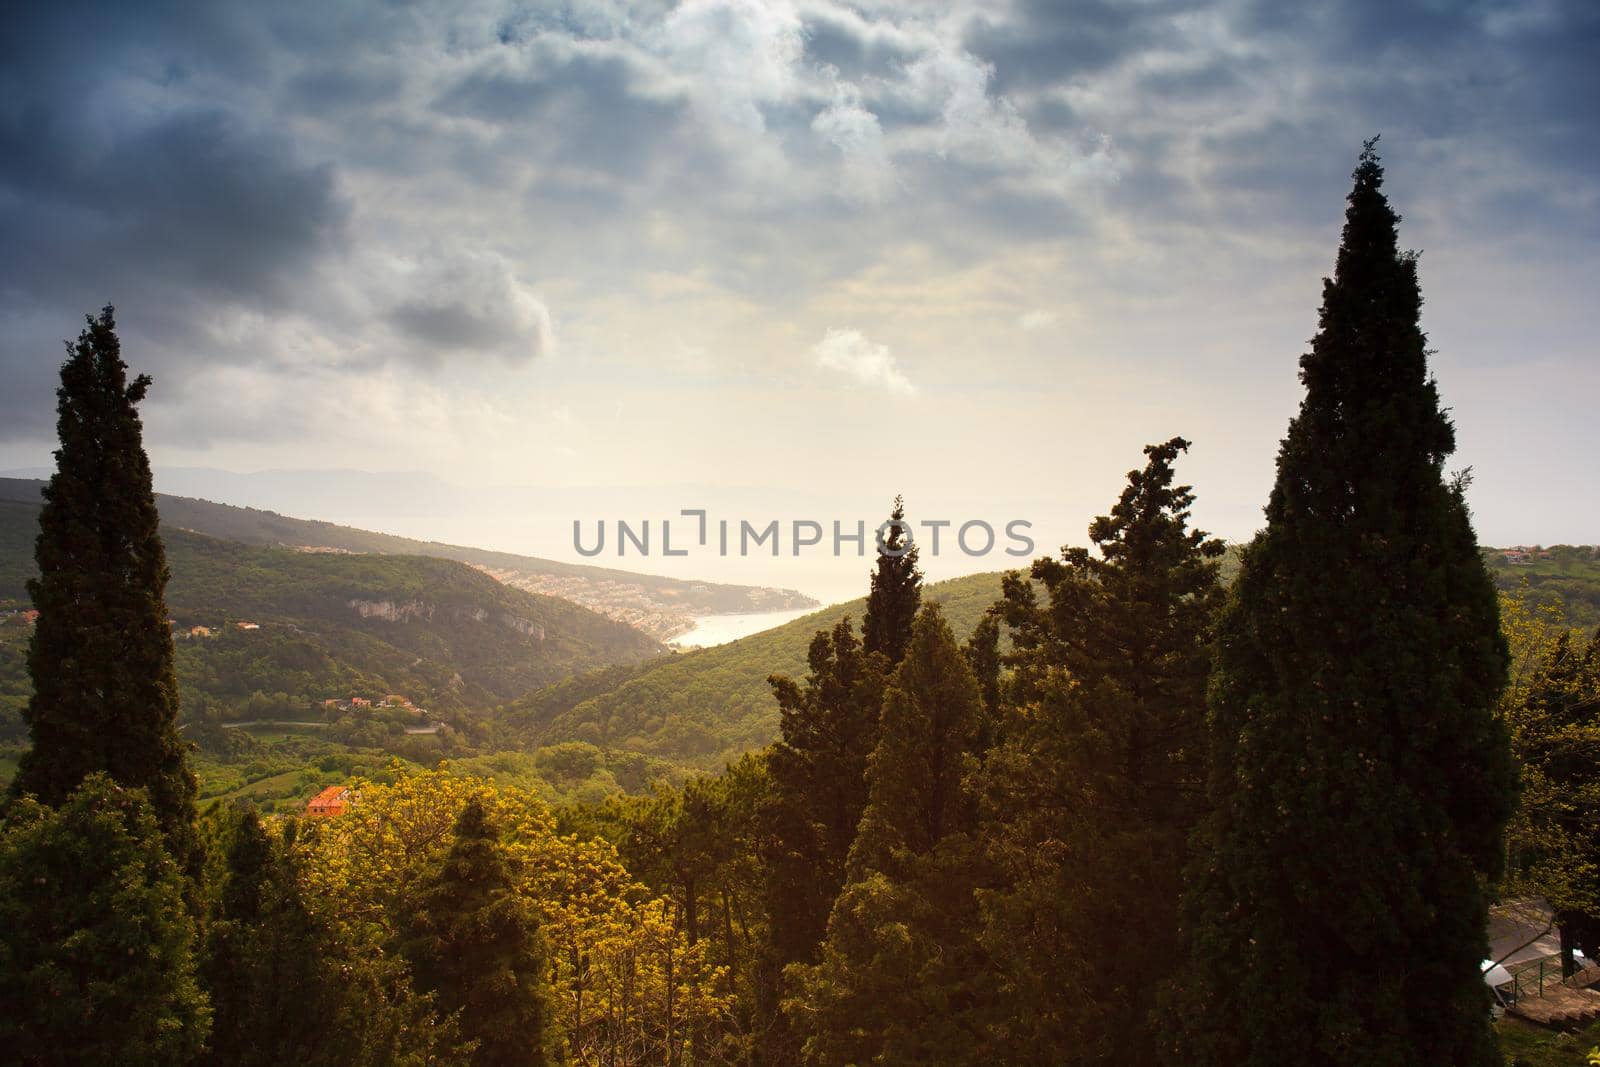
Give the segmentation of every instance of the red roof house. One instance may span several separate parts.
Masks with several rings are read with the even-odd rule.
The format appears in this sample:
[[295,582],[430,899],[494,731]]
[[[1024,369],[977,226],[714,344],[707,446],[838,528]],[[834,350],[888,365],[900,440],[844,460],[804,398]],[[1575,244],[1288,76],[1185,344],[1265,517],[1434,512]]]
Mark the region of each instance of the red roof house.
[[348,787],[334,785],[324,789],[308,802],[306,811],[308,816],[338,816],[348,809],[350,800]]

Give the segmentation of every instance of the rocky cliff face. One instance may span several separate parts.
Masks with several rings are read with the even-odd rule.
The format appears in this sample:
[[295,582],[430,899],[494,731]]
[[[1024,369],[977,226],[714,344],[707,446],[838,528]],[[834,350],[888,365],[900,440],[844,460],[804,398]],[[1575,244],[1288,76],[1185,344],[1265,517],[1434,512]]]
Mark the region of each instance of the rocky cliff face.
[[545,629],[543,625],[514,615],[506,614],[499,617],[498,621],[509,628],[540,641],[545,640]]
[[[362,618],[375,618],[390,622],[402,622],[419,619],[432,621],[437,617],[437,606],[422,600],[399,601],[351,599],[346,605]],[[489,622],[543,642],[546,637],[545,626],[525,618],[507,613],[492,614],[481,606],[455,610],[449,617],[456,621]]]
[[434,606],[418,600],[398,602],[387,600],[372,601],[357,599],[348,600],[348,606],[363,618],[377,618],[392,622],[400,622],[415,619],[432,619],[434,615]]

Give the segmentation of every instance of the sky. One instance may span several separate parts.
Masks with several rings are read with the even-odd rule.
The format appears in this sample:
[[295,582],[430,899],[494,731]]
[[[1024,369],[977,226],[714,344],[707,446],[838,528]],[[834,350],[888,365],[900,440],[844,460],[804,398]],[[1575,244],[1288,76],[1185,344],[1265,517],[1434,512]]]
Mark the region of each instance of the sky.
[[[903,492],[913,519],[1029,521],[1041,552],[1082,540],[1087,521],[1109,507],[1145,444],[1184,435],[1198,525],[1237,540],[1259,527],[1278,441],[1300,398],[1295,363],[1309,341],[1361,141],[1378,133],[1404,245],[1418,250],[1433,368],[1454,418],[1480,539],[1489,544],[1600,542],[1600,495],[1594,492],[1600,329],[1600,6],[1589,2],[1144,2],[724,0],[558,3],[223,3],[12,6],[0,39],[0,470],[49,465],[55,372],[85,313],[114,302],[127,361],[156,380],[143,414],[159,487],[407,533],[572,558],[572,521],[660,519],[697,506],[734,521],[875,519]],[[605,559],[639,569],[820,589],[857,582],[862,565],[790,558]],[[999,553],[924,560],[932,577],[1017,564]]]

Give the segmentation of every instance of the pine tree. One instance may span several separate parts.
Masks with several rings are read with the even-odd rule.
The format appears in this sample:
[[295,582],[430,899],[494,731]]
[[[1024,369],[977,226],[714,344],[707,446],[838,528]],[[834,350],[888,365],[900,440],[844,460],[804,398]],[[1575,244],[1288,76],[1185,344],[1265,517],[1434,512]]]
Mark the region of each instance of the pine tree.
[[200,859],[194,829],[196,786],[176,724],[178,699],[173,646],[164,599],[168,573],[137,409],[151,382],[145,375],[128,382],[110,306],[87,324],[62,367],[58,401],[57,469],[45,490],[36,550],[39,577],[27,585],[38,616],[27,659],[34,693],[24,713],[33,739],[12,785],[13,794],[31,793],[47,804],[60,804],[89,773],[105,772],[124,787],[145,789],[179,865],[193,873]]
[[1134,472],[1110,515],[1097,518],[1088,530],[1099,556],[1084,548],[1067,548],[1062,559],[1036,560],[1031,575],[1048,591],[1048,606],[1037,603],[1030,586],[1012,582],[1000,610],[1013,627],[1031,634],[1031,649],[1017,658],[1018,686],[1034,696],[1014,717],[1013,736],[992,754],[985,767],[989,855],[1006,884],[986,899],[984,937],[1002,977],[1006,1008],[1004,1061],[1012,1063],[1152,1064],[1163,1061],[1154,1028],[1156,997],[1178,939],[1183,859],[1203,798],[1203,747],[1209,628],[1223,596],[1218,574],[1223,544],[1186,525],[1193,494],[1188,486],[1174,486],[1173,462],[1188,443],[1179,438],[1145,449],[1148,465]]
[[402,1062],[411,1051],[405,1032],[414,1004],[398,1005],[368,961],[355,957],[307,907],[294,850],[298,826],[289,821],[280,840],[268,831],[254,812],[247,812],[234,825],[216,908],[207,929],[199,971],[211,1001],[214,1019],[207,1062],[245,1067],[288,1063],[348,1067]]
[[327,1001],[315,928],[293,884],[288,881],[273,841],[254,812],[243,815],[234,830],[217,908],[209,924],[201,957],[201,975],[211,999],[214,1016],[209,1058],[219,1064],[268,1064],[284,1062],[318,1062],[319,1040],[328,1036],[324,1014]]
[[1319,329],[1300,365],[1306,395],[1281,447],[1265,529],[1243,554],[1242,570],[1218,626],[1217,668],[1210,695],[1211,805],[1197,863],[1186,1054],[1204,1064],[1500,1065],[1479,966],[1486,952],[1484,880],[1498,874],[1514,786],[1506,735],[1493,710],[1507,674],[1496,594],[1475,545],[1461,479],[1445,482],[1441,465],[1454,448],[1454,433],[1428,372],[1415,256],[1398,250],[1395,216],[1381,190],[1383,170],[1369,141],[1356,170],[1334,277],[1325,282]]
[[183,896],[186,883],[165,848],[162,835],[143,791],[122,788],[101,774],[93,774],[54,809],[26,797],[10,805],[0,843],[0,1005],[0,1046],[8,1062],[28,1065],[117,1064],[177,1065],[191,1063],[206,1039],[210,1012],[195,978],[192,923]]
[[546,946],[529,904],[517,896],[506,856],[480,797],[468,801],[455,825],[453,844],[426,890],[405,946],[420,988],[434,993],[440,1011],[457,1014],[462,1037],[476,1043],[470,1061],[476,1067],[534,1067],[561,1062],[560,1044],[556,1034]]
[[[1002,680],[1001,670],[1003,657],[1001,652],[999,620],[991,612],[981,619],[963,647],[963,651],[979,684],[987,717],[993,723],[997,722],[1000,715]],[[992,739],[986,738],[985,748]]]
[[785,1007],[806,1034],[805,1062],[825,1065],[995,1062],[978,1028],[988,967],[977,944],[976,807],[963,779],[973,770],[985,715],[979,684],[936,603],[919,612],[904,658],[885,693],[879,739],[868,768],[870,798],[848,861],[847,881],[831,913],[819,963],[797,970],[799,992]]
[[918,566],[918,550],[910,536],[902,497],[896,496],[888,522],[879,531],[877,560],[863,619],[863,642],[866,653],[883,653],[892,668],[901,661],[920,605],[922,576]]
[[804,687],[782,675],[769,678],[779,705],[781,739],[767,752],[769,790],[760,812],[769,922],[764,948],[757,1014],[764,1029],[762,1062],[774,1065],[795,1062],[800,1043],[778,1012],[784,966],[814,962],[835,898],[844,882],[846,862],[867,800],[866,765],[878,738],[878,724],[887,664],[883,656],[864,652],[847,617],[831,630],[817,632],[808,651],[809,673]]

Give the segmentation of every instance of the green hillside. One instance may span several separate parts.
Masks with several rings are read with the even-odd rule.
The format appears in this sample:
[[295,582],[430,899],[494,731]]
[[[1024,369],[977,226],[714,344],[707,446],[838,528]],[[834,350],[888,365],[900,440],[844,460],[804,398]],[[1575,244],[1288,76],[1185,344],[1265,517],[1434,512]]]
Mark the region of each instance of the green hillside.
[[[458,562],[434,558],[299,552],[238,544],[170,528],[163,532],[172,573],[167,604],[176,624],[179,674],[186,709],[211,708],[219,718],[305,718],[309,708],[327,698],[398,693],[435,712],[483,709],[596,666],[636,662],[661,653],[661,646],[635,629],[560,599],[522,592]],[[0,506],[0,598],[23,600],[38,507],[12,503]],[[14,615],[0,630],[0,698],[14,710],[27,690],[23,654],[28,628]],[[207,627],[211,636],[189,636],[193,627]]]
[[1527,550],[1509,549],[1483,549],[1483,555],[1497,584],[1502,590],[1511,591],[1526,583],[1536,602],[1561,604],[1574,625],[1591,629],[1600,625],[1600,546],[1558,545]]
[[596,665],[639,660],[661,651],[658,645],[634,629],[566,601],[516,590],[460,563],[438,558],[317,554],[239,545],[195,534],[168,533],[167,542],[174,572],[167,603],[181,626],[248,618],[264,626],[279,619],[332,640],[350,634],[349,647],[372,647],[376,641],[403,654],[405,669],[432,675],[435,690],[451,689],[471,704],[481,695],[505,700]]
[[[692,581],[421,540],[364,530],[323,521],[292,518],[274,512],[158,493],[156,497],[164,531],[186,530],[237,543],[270,547],[315,547],[335,552],[437,557],[520,576],[569,579],[602,589],[620,586],[633,590],[633,596],[691,615],[785,610],[810,606],[816,601],[792,590]],[[0,507],[7,502],[36,506],[43,483],[37,480],[0,478]],[[0,580],[16,577],[0,563]],[[27,554],[31,560],[32,534],[28,535]],[[0,545],[10,555],[11,544]]]
[[[766,680],[772,673],[805,674],[807,649],[815,632],[848,615],[858,624],[866,603],[863,598],[823,610],[760,633],[727,644],[685,653],[636,668],[618,685],[618,672],[605,672],[525,697],[502,709],[502,722],[540,744],[583,740],[604,748],[638,752],[701,768],[714,768],[776,738],[778,714]],[[924,598],[941,602],[953,627],[964,637],[999,596],[1001,573],[990,572],[929,585]]]
[[[702,768],[713,768],[745,752],[768,744],[776,737],[777,710],[765,680],[770,673],[804,674],[807,649],[813,633],[847,614],[858,622],[866,602],[862,599],[831,607],[739,641],[633,667],[615,668],[572,679],[524,697],[501,709],[505,727],[541,745],[580,739],[606,748],[634,751]],[[1543,597],[1561,603],[1576,625],[1600,626],[1600,556],[1594,548],[1557,546],[1527,565],[1506,564],[1503,550],[1484,550],[1498,584],[1509,590],[1524,580]],[[992,572],[930,585],[927,596],[941,600],[953,624],[964,637],[999,595],[1001,573]],[[1238,570],[1238,546],[1231,546],[1223,567],[1225,581]]]

